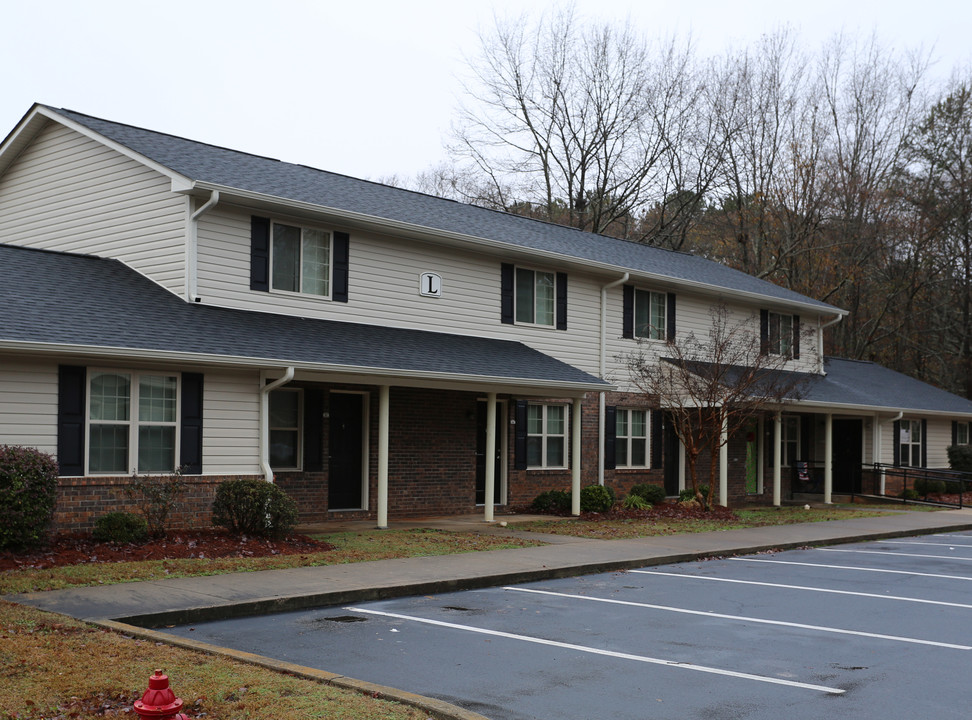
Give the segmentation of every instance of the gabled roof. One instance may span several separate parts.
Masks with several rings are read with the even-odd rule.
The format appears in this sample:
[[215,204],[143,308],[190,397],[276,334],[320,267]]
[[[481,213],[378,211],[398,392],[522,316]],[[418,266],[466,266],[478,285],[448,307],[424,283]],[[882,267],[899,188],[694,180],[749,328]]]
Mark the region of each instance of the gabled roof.
[[119,261],[88,256],[0,245],[0,266],[5,270],[0,289],[0,348],[111,356],[119,358],[139,357],[264,367],[292,366],[355,376],[394,378],[397,385],[408,377],[419,383],[469,384],[485,392],[487,385],[520,388],[525,392],[544,390],[576,394],[613,387],[589,374],[517,342],[278,315],[189,304]]
[[570,228],[294,164],[287,163],[93,117],[69,110],[36,106],[46,116],[83,128],[130,150],[153,165],[165,168],[190,186],[238,193],[341,215],[469,242],[559,259],[617,273],[630,272],[635,279],[692,287],[702,292],[713,292],[746,298],[754,302],[780,304],[828,315],[845,313],[838,308],[727,267],[719,263],[688,254],[597,235]]

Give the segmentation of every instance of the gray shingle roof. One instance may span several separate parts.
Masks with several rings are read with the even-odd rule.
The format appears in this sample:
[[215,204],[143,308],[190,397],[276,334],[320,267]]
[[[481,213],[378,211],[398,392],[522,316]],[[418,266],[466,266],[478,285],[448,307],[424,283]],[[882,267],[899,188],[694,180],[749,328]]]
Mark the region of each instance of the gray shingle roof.
[[825,358],[825,376],[812,376],[803,400],[838,405],[857,405],[876,408],[886,408],[891,411],[924,411],[940,413],[972,414],[972,401],[872,362],[833,358]]
[[342,366],[349,368],[430,374],[437,378],[472,376],[507,380],[519,386],[532,382],[565,386],[611,387],[589,374],[517,342],[287,316],[188,304],[117,260],[28,249],[0,244],[0,265],[4,270],[4,282],[0,283],[0,342],[59,344],[93,348],[114,348],[241,358],[284,364]]
[[333,173],[214,146],[84,115],[70,110],[47,108],[193,181],[242,190],[287,201],[306,203],[446,232],[457,233],[537,251],[555,253],[570,259],[601,263],[635,273],[645,273],[788,302],[812,306],[824,313],[839,312],[835,307],[700,257],[589,233]]

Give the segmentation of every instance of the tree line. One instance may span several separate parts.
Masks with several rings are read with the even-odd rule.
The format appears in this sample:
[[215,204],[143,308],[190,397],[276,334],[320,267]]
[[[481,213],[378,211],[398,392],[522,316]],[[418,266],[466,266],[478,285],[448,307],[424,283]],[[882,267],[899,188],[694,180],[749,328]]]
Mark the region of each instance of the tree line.
[[569,7],[535,18],[500,20],[482,34],[480,52],[468,60],[469,75],[449,150],[451,160],[407,182],[416,189],[598,233],[704,256],[850,311],[850,316],[829,330],[825,351],[844,358],[873,360],[972,399],[972,71],[936,81],[928,53],[884,46],[878,39],[837,35],[811,52],[793,29],[781,28],[749,46],[702,58],[687,39],[648,40],[627,23],[585,22]]

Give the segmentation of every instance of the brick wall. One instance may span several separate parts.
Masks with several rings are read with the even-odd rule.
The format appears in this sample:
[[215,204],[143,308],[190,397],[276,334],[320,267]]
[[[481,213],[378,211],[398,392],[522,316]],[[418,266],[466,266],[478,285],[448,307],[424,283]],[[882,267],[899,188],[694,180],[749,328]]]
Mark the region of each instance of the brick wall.
[[[91,532],[98,518],[107,513],[117,511],[138,513],[138,506],[130,500],[124,489],[130,485],[131,477],[117,477],[80,478],[76,477],[60,478],[52,526],[57,533]],[[221,481],[243,477],[188,476],[183,478],[185,488],[173,508],[168,525],[173,529],[206,528],[211,525],[211,508],[217,486]]]

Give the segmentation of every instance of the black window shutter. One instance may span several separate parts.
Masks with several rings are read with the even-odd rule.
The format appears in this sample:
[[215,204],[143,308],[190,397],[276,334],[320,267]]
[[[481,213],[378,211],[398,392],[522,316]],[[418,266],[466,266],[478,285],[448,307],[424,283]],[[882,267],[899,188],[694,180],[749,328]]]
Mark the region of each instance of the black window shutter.
[[324,470],[323,455],[323,430],[324,396],[323,390],[312,388],[304,389],[303,464],[303,470],[311,472],[319,472]]
[[185,474],[201,474],[203,457],[203,393],[204,375],[200,373],[182,373],[181,402],[180,443],[180,459],[179,464]]
[[526,400],[517,400],[515,406],[514,456],[514,468],[517,470],[525,470],[527,467],[527,406],[528,404]]
[[800,359],[800,316],[794,314],[792,324],[793,328],[793,332],[792,349],[793,347],[792,355],[794,359]]
[[893,436],[892,440],[893,452],[893,465],[896,467],[900,466],[900,421],[895,421],[893,424]]
[[604,469],[616,469],[616,406],[607,406],[605,409],[605,435],[603,453],[604,451]]
[[333,250],[334,254],[333,273],[333,287],[331,296],[333,301],[347,303],[349,298],[349,234],[342,232],[333,232]]
[[921,468],[927,468],[927,448],[928,444],[927,429],[927,420],[922,418],[921,423]]
[[270,228],[270,219],[253,216],[251,220],[251,256],[250,279],[250,289],[258,291],[269,291]]
[[674,293],[667,293],[666,332],[666,340],[672,343],[675,339],[676,331],[676,297]]
[[651,425],[650,429],[651,439],[651,450],[650,467],[655,468],[663,468],[663,414],[661,410],[653,410],[651,413]]
[[58,366],[58,411],[57,457],[60,476],[84,476],[85,468],[84,450],[86,377],[86,368],[78,366]]
[[953,446],[957,445],[958,431],[958,422],[953,420],[951,423],[951,445]]
[[514,324],[515,299],[514,292],[514,264],[504,263],[501,266],[501,322],[505,324]]
[[769,311],[765,309],[760,309],[760,354],[764,355],[768,354],[769,348]]
[[567,330],[567,301],[568,297],[567,288],[567,273],[556,273],[556,330]]
[[634,338],[634,286],[628,285],[623,285],[623,325],[622,338]]

